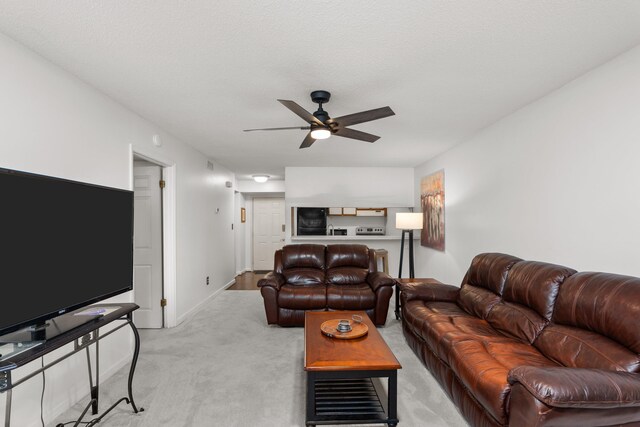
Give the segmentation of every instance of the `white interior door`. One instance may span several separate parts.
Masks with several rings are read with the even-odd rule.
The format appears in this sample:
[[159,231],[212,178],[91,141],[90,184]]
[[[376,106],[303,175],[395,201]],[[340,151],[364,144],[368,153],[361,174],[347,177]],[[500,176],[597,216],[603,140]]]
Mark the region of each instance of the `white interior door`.
[[162,224],[161,191],[160,185],[161,175],[161,166],[134,166],[134,294],[135,302],[141,307],[134,313],[136,326],[140,328],[163,328],[163,310],[161,306],[162,292]]
[[285,240],[285,203],[283,198],[254,198],[253,203],[253,266],[254,270],[273,270],[274,255],[275,251],[282,248]]

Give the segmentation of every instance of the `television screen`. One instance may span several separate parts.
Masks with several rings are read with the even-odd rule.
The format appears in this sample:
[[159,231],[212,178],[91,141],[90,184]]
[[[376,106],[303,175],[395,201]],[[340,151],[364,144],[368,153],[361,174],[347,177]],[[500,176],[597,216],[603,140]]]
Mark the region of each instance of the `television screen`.
[[46,320],[78,308],[132,289],[133,265],[133,192],[4,169],[0,169],[0,298],[3,303],[0,312],[0,335]]

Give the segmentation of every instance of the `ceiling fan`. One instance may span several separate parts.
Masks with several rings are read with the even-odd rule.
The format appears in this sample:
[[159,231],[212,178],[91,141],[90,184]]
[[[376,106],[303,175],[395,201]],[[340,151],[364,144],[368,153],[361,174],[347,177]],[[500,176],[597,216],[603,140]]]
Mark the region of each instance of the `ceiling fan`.
[[322,107],[323,104],[328,102],[331,95],[328,91],[317,90],[310,93],[313,102],[319,104],[318,110],[311,114],[294,101],[277,99],[280,103],[307,122],[310,126],[300,127],[287,127],[252,129],[245,129],[244,132],[257,131],[284,130],[294,129],[305,130],[311,130],[304,139],[299,148],[305,148],[310,147],[317,139],[326,139],[333,135],[369,142],[374,142],[381,137],[349,128],[348,126],[375,120],[391,116],[395,114],[389,106],[343,116],[335,118],[330,118],[328,113]]

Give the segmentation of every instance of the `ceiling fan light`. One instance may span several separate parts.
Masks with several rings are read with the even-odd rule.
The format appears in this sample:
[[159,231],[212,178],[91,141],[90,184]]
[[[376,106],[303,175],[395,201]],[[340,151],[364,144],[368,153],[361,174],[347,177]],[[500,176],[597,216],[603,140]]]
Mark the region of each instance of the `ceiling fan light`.
[[252,175],[252,179],[253,178],[255,182],[260,183],[265,183],[271,177],[268,175]]
[[319,128],[311,130],[311,137],[317,140],[320,139],[326,139],[330,137],[332,132],[328,129],[324,128]]

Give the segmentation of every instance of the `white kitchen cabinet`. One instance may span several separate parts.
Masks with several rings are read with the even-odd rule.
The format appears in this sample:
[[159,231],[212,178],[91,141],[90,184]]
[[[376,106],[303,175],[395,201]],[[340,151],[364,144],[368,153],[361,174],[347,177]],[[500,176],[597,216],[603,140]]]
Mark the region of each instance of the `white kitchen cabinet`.
[[357,208],[356,211],[356,216],[380,217],[385,217],[387,214],[387,209],[385,208],[381,208],[377,209],[373,208]]
[[328,215],[335,216],[356,216],[356,208],[340,207],[331,207],[329,208],[328,209]]

